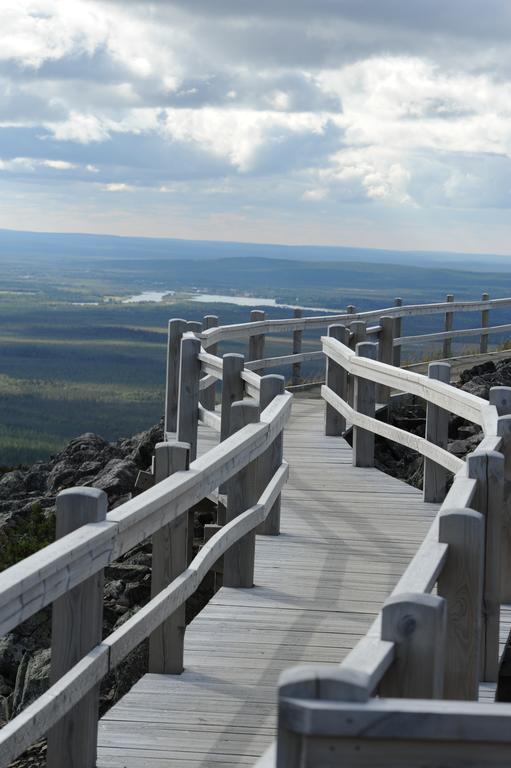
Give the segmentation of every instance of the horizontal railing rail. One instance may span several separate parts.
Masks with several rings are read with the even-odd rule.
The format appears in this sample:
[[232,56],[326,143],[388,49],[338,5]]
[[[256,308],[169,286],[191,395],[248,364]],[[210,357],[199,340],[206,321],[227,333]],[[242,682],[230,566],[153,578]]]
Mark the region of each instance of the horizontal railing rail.
[[[490,753],[473,757],[475,766],[500,765],[501,754],[495,744],[508,740],[506,720],[497,716],[499,705],[470,705],[468,701],[477,699],[480,681],[498,681],[500,604],[511,598],[511,541],[507,519],[510,500],[507,468],[511,463],[511,388],[496,387],[490,391],[490,403],[450,385],[448,363],[430,364],[429,378],[382,363],[377,344],[362,341],[350,350],[351,333],[346,327],[333,326],[321,341],[327,360],[326,382],[321,391],[327,405],[327,431],[335,423],[339,436],[350,423],[353,429],[353,461],[356,466],[374,466],[374,435],[381,435],[425,456],[424,499],[442,503],[426,536],[372,626],[338,667],[297,667],[282,673],[279,688],[279,730],[276,748],[265,755],[259,765],[298,766],[349,765],[355,749],[363,751],[365,763],[389,766],[405,761],[408,766],[458,764],[471,753],[466,734],[458,729],[464,715],[479,711],[495,728],[483,738]],[[412,395],[427,401],[426,434],[423,438],[375,418],[377,387],[384,387]],[[483,437],[475,451],[462,460],[447,451],[447,431],[450,412],[480,426]],[[440,729],[427,699],[459,699],[449,707],[436,708],[445,715]],[[400,733],[386,726],[386,717],[400,719]],[[401,725],[415,718],[422,726],[409,733]],[[449,738],[453,740],[448,761],[440,745]],[[446,472],[454,474],[454,481],[447,491]]]
[[[282,432],[290,415],[292,395],[285,392],[283,376],[261,376],[245,367],[243,356],[233,355],[224,359],[202,349],[194,331],[183,321],[171,321],[170,326],[179,328],[179,345],[173,337],[169,349],[177,380],[167,382],[167,420],[175,419],[173,432],[166,431],[167,441],[156,446],[151,488],[107,513],[105,492],[87,488],[70,489],[57,496],[57,541],[0,574],[0,634],[5,634],[49,604],[53,603],[51,687],[0,730],[0,768],[4,768],[38,738],[48,733],[48,768],[90,768],[95,762],[99,684],[142,640],[149,638],[149,670],[179,674],[183,668],[185,601],[194,593],[209,570],[223,558],[223,585],[248,587],[253,585],[255,531],[272,534],[279,533],[279,496],[289,471],[282,457]],[[101,638],[102,574],[105,567],[151,536],[153,545],[151,600],[105,639]],[[191,560],[191,508],[218,488],[223,492],[223,519],[197,555]],[[220,434],[221,442],[196,459],[199,421]],[[224,407],[218,415],[208,391],[218,380],[223,382]],[[178,398],[171,415],[173,393]]]
[[[105,493],[91,489],[69,489],[57,498],[57,541],[0,574],[0,635],[8,632],[46,606],[53,604],[51,688],[0,730],[0,767],[5,766],[35,740],[48,732],[48,768],[90,768],[94,763],[100,681],[140,642],[149,636],[149,670],[177,674],[183,669],[184,605],[208,570],[222,557],[225,586],[252,586],[255,532],[276,535],[280,529],[280,493],[288,473],[282,454],[282,432],[290,414],[292,396],[284,390],[284,377],[265,374],[266,369],[292,367],[291,385],[301,385],[302,364],[325,361],[326,434],[341,435],[349,422],[353,427],[354,461],[361,466],[372,466],[375,434],[407,446],[425,457],[424,499],[444,502],[428,534],[378,618],[335,673],[298,670],[283,678],[281,689],[281,724],[293,707],[320,706],[332,696],[341,707],[351,700],[364,702],[377,691],[383,696],[439,692],[473,697],[480,678],[477,660],[481,655],[483,675],[494,680],[497,666],[498,610],[501,599],[511,596],[511,527],[498,516],[507,505],[511,394],[502,388],[492,390],[490,403],[448,385],[443,368],[434,365],[428,378],[399,368],[402,346],[426,341],[442,341],[444,356],[450,357],[452,339],[480,335],[480,352],[487,351],[489,334],[511,331],[511,325],[489,326],[489,310],[511,307],[510,298],[488,300],[486,293],[481,301],[453,301],[403,306],[401,299],[386,309],[307,317],[297,308],[292,319],[269,320],[261,310],[254,310],[248,323],[220,327],[217,316],[208,315],[201,324],[173,318],[169,323],[164,434],[165,442],[157,446],[152,474],[144,472],[147,490],[108,513]],[[149,537],[153,542],[151,600],[106,639],[101,638],[103,568]],[[425,399],[428,411],[424,438],[375,418],[376,403],[387,404],[392,390]],[[447,610],[446,656],[450,672],[441,671],[431,658],[431,647],[414,630],[405,644],[392,628],[404,604],[418,626],[424,618],[439,638]],[[447,412],[481,425],[484,436],[478,450],[465,461],[447,451],[446,431]],[[192,559],[193,506],[216,493],[218,508],[212,536]],[[402,319],[444,313],[444,332],[407,336],[402,333]],[[268,334],[280,339],[280,333],[292,332],[291,354],[270,356],[265,350]],[[197,459],[198,427],[201,423],[219,437],[219,443]],[[453,330],[455,313],[481,311],[481,327]],[[303,351],[303,333],[332,325],[318,350]],[[248,355],[218,353],[218,344],[246,338]],[[470,586],[459,617],[459,591],[464,588],[453,562],[469,574]],[[418,657],[430,677],[411,684],[404,659],[415,670]],[[453,681],[462,663],[468,671],[461,691]],[[279,765],[291,765],[284,753],[280,747]],[[455,475],[447,494],[447,474]],[[71,607],[80,620],[70,623]],[[499,541],[506,555],[501,563]],[[506,590],[500,594],[500,575]],[[295,733],[288,723],[283,732]]]

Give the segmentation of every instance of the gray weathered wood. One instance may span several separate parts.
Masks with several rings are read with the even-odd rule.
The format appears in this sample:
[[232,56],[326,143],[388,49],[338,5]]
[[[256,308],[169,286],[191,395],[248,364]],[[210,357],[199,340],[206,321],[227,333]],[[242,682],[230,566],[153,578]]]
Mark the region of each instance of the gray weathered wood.
[[471,453],[467,458],[467,477],[477,480],[475,500],[472,505],[485,517],[485,548],[483,582],[483,607],[481,643],[481,679],[488,682],[495,682],[498,676],[501,576],[502,516],[504,473],[504,457],[499,453],[492,451]]
[[[444,331],[447,332],[451,331],[453,327],[453,323],[454,313],[451,311],[446,311],[444,319]],[[447,358],[451,357],[452,351],[452,343],[451,338],[446,338],[443,343],[443,357]],[[449,293],[446,297],[446,302],[450,303],[454,302],[454,295]]]
[[[216,385],[212,384],[200,392],[200,403],[208,410],[214,410],[215,404]],[[215,315],[207,315],[204,316],[202,325],[204,330],[208,330],[219,325],[219,318]],[[217,356],[218,352],[218,344],[213,344],[208,349],[209,354]]]
[[[488,335],[482,334],[480,338],[480,353],[483,354],[487,353],[488,349]],[[481,312],[481,327],[485,327],[485,328],[489,326],[489,310],[484,308]],[[484,292],[481,297],[482,301],[488,301],[489,297],[489,293]]]
[[196,334],[200,334],[203,330],[201,321],[187,321],[187,329],[186,327],[187,332],[191,332]]
[[[268,483],[282,463],[283,455],[283,436],[281,432],[266,452],[262,454],[258,462],[257,475],[260,485],[258,492],[258,498]],[[268,375],[261,378],[260,391],[260,412],[264,411],[276,396],[285,393],[285,381],[283,376],[275,375]],[[258,529],[256,533],[267,535],[278,535],[280,531],[280,510],[281,500],[279,495],[265,520]]]
[[[394,339],[398,338],[402,336],[402,317],[394,317],[394,326],[393,337]],[[393,365],[399,367],[400,367],[401,363],[401,346],[395,345],[393,349]],[[396,307],[401,307],[403,302],[401,297],[397,297],[394,302]]]
[[470,393],[434,380],[428,379],[422,375],[412,371],[385,365],[379,362],[356,356],[353,352],[340,345],[335,340],[322,336],[322,342],[323,350],[327,355],[346,368],[350,374],[369,377],[376,383],[384,384],[398,390],[419,396],[455,414],[481,425],[490,435],[496,429],[497,417],[495,409],[482,399]]
[[[345,368],[344,368],[334,361],[327,357],[326,360],[326,376],[325,374],[326,385],[340,397],[345,401],[348,397],[348,376]],[[346,418],[330,405],[326,402],[325,413],[325,435],[332,436],[341,436],[346,429]],[[344,325],[330,325],[327,332],[329,337],[337,339],[341,343],[345,345],[349,345],[349,331]]]
[[[292,350],[293,354],[300,354],[302,351],[302,341],[303,331],[299,329],[293,331],[293,341]],[[295,386],[299,384],[301,380],[301,362],[295,362],[292,367],[292,385]],[[301,308],[294,308],[293,315],[296,318],[301,318],[303,314]]]
[[197,455],[197,432],[199,420],[199,384],[201,365],[198,356],[200,352],[200,340],[192,337],[183,337],[181,344],[181,354],[178,411],[177,418],[177,441],[190,444],[190,462],[194,461]]
[[346,313],[349,315],[352,314],[356,314],[356,308],[355,306],[350,304],[351,305],[347,305],[346,309]]
[[[504,482],[504,495],[502,529],[502,538],[501,561],[502,565],[501,584],[501,601],[505,603],[511,602],[511,415],[507,414],[503,414],[498,417],[497,428],[498,435],[502,438],[502,451],[504,455],[504,465],[505,469]],[[492,388],[490,395],[494,392]]]
[[220,437],[223,442],[231,433],[231,407],[233,403],[242,399],[243,397],[244,384],[241,375],[244,364],[244,356],[236,353],[228,353],[223,355],[223,372],[221,406],[221,428]]
[[470,509],[442,509],[439,521],[439,541],[448,544],[448,556],[438,581],[438,595],[447,601],[447,610],[446,658],[443,695],[445,699],[466,700],[477,700],[479,683],[484,545],[484,519],[480,513]]
[[[381,329],[378,338],[378,360],[389,365],[393,365],[394,361],[393,347],[394,331],[394,326],[395,322],[393,317],[387,316],[381,317],[379,323]],[[390,388],[383,385],[379,385],[376,390],[376,399],[378,403],[384,404],[388,403],[390,396]]]
[[[101,643],[103,610],[103,570],[93,575],[55,601],[52,610],[52,657],[50,677],[51,684],[55,683],[97,645]],[[97,724],[99,708],[99,685],[95,687],[48,732],[47,768],[96,768]],[[83,525],[105,521],[108,502],[106,494],[101,490],[89,488],[71,488],[58,494],[56,505],[56,537],[60,539]]]
[[[258,360],[264,358],[265,334],[252,335],[249,337],[248,360]],[[262,310],[252,310],[250,314],[250,322],[263,322],[266,318],[266,313]],[[264,371],[260,369],[259,374],[263,375]]]
[[[426,458],[424,462],[424,473],[423,488],[424,502],[442,502],[446,494],[448,478],[446,468]],[[425,436],[427,440],[443,449],[447,449],[448,439],[449,412],[429,402],[427,406]],[[450,384],[450,365],[446,363],[430,363],[428,367],[428,378]]]
[[275,768],[288,768],[302,764],[303,750],[303,742],[300,734],[290,727],[284,702],[289,698],[295,699],[362,702],[367,702],[369,698],[365,677],[348,668],[313,665],[303,665],[284,670],[279,679],[279,711],[276,756]]
[[[231,429],[231,407],[233,403],[242,399],[244,395],[244,382],[242,378],[242,374],[244,367],[244,356],[237,353],[228,353],[223,355],[223,373],[221,397],[221,417],[220,440],[223,441],[232,434]],[[218,509],[218,522],[222,524],[225,522],[225,508],[222,502],[219,502]],[[226,486],[222,485],[219,489],[219,493],[226,494]]]
[[[183,572],[187,566],[187,536],[188,516],[186,512],[170,525],[165,525],[152,536],[152,555],[151,598],[155,596],[171,583],[173,579]],[[183,650],[185,627],[185,605],[183,604],[174,614],[165,621],[149,636],[149,672],[165,674],[180,674],[183,669]],[[156,483],[160,482],[178,471],[188,470],[190,446],[186,443],[172,443],[160,443],[155,446],[154,477]]]
[[[254,530],[234,544],[224,556],[224,568],[223,585],[230,587],[252,587],[254,578],[255,538]],[[257,501],[259,486],[259,481],[257,476],[258,462],[254,461],[247,466],[228,482],[227,495],[226,522],[228,523],[254,505]],[[260,410],[258,404],[251,400],[244,400],[233,403],[231,407],[231,435],[247,425],[258,423]]]
[[[374,433],[355,426],[353,430],[353,465],[357,467],[374,467]],[[355,377],[354,384],[354,410],[364,415],[375,417],[375,385],[371,380],[360,377]],[[357,356],[364,357],[376,360],[378,352],[378,344],[370,342],[362,342],[357,344],[356,351]]]
[[380,695],[390,697],[442,699],[445,661],[446,615],[446,601],[440,597],[428,594],[405,593],[393,596],[385,601],[382,611],[382,621],[381,636],[383,640],[395,642],[396,647],[394,661],[380,684]]
[[501,602],[511,602],[511,596],[511,415],[511,387],[493,387],[490,391],[489,398],[490,404],[495,406],[498,412],[497,433],[502,439],[501,450],[504,456],[505,470],[504,495],[502,517],[501,582]]
[[[357,344],[367,340],[367,329],[365,321],[359,321],[350,322],[349,326],[350,334],[349,346],[351,350],[355,351]],[[348,373],[348,402],[352,407],[354,403],[354,377]]]
[[165,432],[176,432],[177,428],[177,416],[179,385],[179,372],[181,345],[181,339],[183,334],[187,328],[187,321],[183,319],[171,319],[168,324],[167,359],[166,382],[165,423]]

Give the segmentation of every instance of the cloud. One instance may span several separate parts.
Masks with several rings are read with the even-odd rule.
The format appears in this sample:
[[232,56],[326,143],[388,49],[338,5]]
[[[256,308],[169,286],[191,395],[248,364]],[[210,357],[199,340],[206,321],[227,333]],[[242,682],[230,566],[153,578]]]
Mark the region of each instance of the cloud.
[[3,0],[0,33],[0,180],[54,195],[59,183],[66,192],[108,216],[107,192],[131,192],[118,198],[126,206],[151,198],[152,206],[180,206],[173,219],[162,209],[162,219],[232,223],[265,234],[254,224],[263,211],[281,210],[283,226],[293,233],[293,216],[325,216],[331,227],[359,206],[374,217],[392,208],[402,217],[419,216],[429,223],[432,212],[503,210],[510,208],[511,108],[511,4],[506,0],[431,0],[427,3],[403,0],[261,0],[257,3],[247,0],[169,0],[147,3],[133,0]]
[[101,189],[108,192],[134,192],[136,188],[132,185],[126,183],[120,182],[121,183],[115,182],[111,182],[113,183],[102,184]]

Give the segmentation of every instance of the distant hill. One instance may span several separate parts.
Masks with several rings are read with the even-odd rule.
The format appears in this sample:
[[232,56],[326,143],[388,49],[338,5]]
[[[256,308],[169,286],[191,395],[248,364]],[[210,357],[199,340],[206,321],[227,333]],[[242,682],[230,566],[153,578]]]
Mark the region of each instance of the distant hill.
[[311,261],[360,262],[384,264],[405,264],[409,266],[450,268],[477,271],[511,272],[511,257],[488,254],[475,254],[448,252],[385,250],[365,248],[263,244],[165,238],[125,237],[105,235],[30,232],[0,229],[0,256],[12,257],[23,256],[26,263],[40,262],[47,257],[56,260],[63,258],[77,260],[139,260],[143,259],[166,260],[211,260],[222,258],[244,257]]

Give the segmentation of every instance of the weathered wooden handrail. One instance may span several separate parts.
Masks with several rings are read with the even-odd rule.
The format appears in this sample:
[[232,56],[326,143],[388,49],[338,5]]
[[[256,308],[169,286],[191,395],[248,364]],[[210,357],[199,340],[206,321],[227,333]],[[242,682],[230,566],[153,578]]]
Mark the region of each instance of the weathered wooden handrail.
[[511,298],[487,300],[448,302],[395,306],[363,312],[326,314],[319,316],[270,320],[268,319],[255,322],[235,324],[228,326],[221,326],[204,331],[199,336],[205,349],[209,348],[213,344],[223,341],[249,337],[255,335],[298,330],[302,331],[313,328],[324,327],[336,323],[349,323],[355,320],[362,320],[366,322],[373,320],[378,320],[383,316],[394,318],[401,318],[426,315],[489,310],[503,308],[511,306]]
[[[209,569],[223,554],[225,583],[243,587],[253,584],[254,532],[279,533],[279,496],[289,470],[282,460],[282,432],[290,413],[291,395],[283,392],[283,377],[260,377],[264,369],[291,365],[295,382],[301,363],[328,358],[332,366],[322,393],[330,409],[330,435],[348,420],[354,426],[354,457],[361,466],[371,466],[374,434],[403,443],[456,476],[432,527],[382,611],[372,626],[336,672],[292,672],[283,679],[283,701],[313,690],[335,692],[347,701],[367,700],[374,691],[433,692],[470,698],[479,680],[479,646],[483,673],[490,680],[495,678],[500,572],[504,584],[511,583],[511,558],[493,556],[501,539],[501,506],[506,472],[505,504],[511,505],[507,489],[511,475],[511,395],[493,390],[489,404],[448,384],[394,367],[398,350],[407,342],[481,335],[481,350],[489,334],[511,330],[511,325],[488,326],[489,309],[511,306],[511,298],[457,303],[449,295],[447,303],[403,306],[400,300],[391,308],[358,313],[351,306],[346,313],[303,318],[299,309],[291,319],[267,320],[263,311],[253,310],[250,323],[219,327],[216,316],[205,316],[203,324],[177,319],[169,321],[165,427],[166,439],[177,439],[183,450],[183,466],[171,465],[154,486],[107,514],[101,521],[87,523],[0,575],[0,634],[4,634],[37,611],[81,586],[134,546],[152,535],[158,553],[170,535],[188,548],[167,584],[163,576],[149,603],[75,663],[44,694],[0,731],[0,768],[65,717],[76,717],[76,704],[97,693],[99,682],[138,644],[171,619],[169,632],[180,647],[170,673],[182,670],[183,606]],[[380,402],[386,402],[391,388],[423,397],[431,406],[429,422],[433,423],[443,409],[483,426],[484,440],[466,463],[449,453],[441,443],[442,428],[432,428],[425,439],[374,419],[375,393]],[[218,523],[226,522],[190,563],[190,538],[185,528],[190,508],[217,488],[219,492]],[[401,336],[401,318],[444,313],[445,332],[411,337]],[[345,321],[351,325],[344,333],[322,338],[322,350],[302,352],[302,331]],[[293,354],[263,357],[266,334],[292,331]],[[439,672],[443,657],[434,660],[420,626],[427,626],[430,637],[441,638],[445,630],[449,664],[444,675]],[[198,423],[204,424],[220,434],[221,443],[196,460]],[[237,354],[217,355],[218,342],[248,337],[250,361]],[[481,311],[481,328],[452,330],[454,312]],[[466,588],[459,575],[468,573],[468,610],[461,617],[453,606],[454,596]],[[415,626],[404,641],[398,625],[404,610],[412,614]],[[64,765],[69,751],[55,758],[56,730],[50,740],[49,768]],[[422,675],[412,686],[403,657],[421,665]],[[459,668],[459,655],[467,670],[463,691],[452,672]],[[222,382],[222,409],[215,411],[215,383]],[[511,551],[511,532],[508,527],[502,536],[505,552]],[[96,748],[91,739],[83,754]],[[429,595],[437,584],[439,597]],[[76,741],[73,755],[82,751]],[[169,642],[162,633],[157,642]],[[322,680],[315,689],[310,680]],[[229,496],[236,482],[236,496]]]
[[[502,515],[509,498],[508,487],[504,488],[504,465],[510,464],[510,389],[495,391],[488,402],[450,386],[447,371],[430,372],[430,378],[397,369],[368,355],[370,344],[357,344],[356,351],[339,342],[339,334],[321,338],[326,356],[355,378],[355,394],[362,380],[419,396],[439,411],[428,411],[428,427],[425,439],[375,419],[367,410],[367,396],[350,406],[345,386],[337,392],[327,385],[322,386],[322,398],[354,426],[353,464],[358,465],[356,429],[363,428],[366,434],[377,434],[414,449],[456,475],[426,536],[371,628],[337,668],[298,667],[284,672],[280,680],[279,736],[276,750],[266,755],[260,764],[281,768],[306,763],[309,767],[349,763],[355,743],[363,744],[364,764],[393,766],[406,754],[406,765],[419,767],[431,754],[430,765],[442,765],[438,744],[446,737],[427,724],[420,735],[424,743],[413,745],[418,733],[407,734],[400,722],[400,737],[386,727],[386,708],[400,708],[389,696],[403,696],[400,714],[414,711],[411,697],[476,699],[480,680],[497,680],[501,591],[501,547],[508,564],[511,559],[511,549],[505,537]],[[446,451],[444,411],[454,413],[482,426],[484,437],[478,449],[463,461]],[[471,754],[464,734],[451,729],[452,756],[459,765],[461,756]],[[448,729],[470,705],[460,702],[450,708],[441,705]],[[357,724],[376,710],[375,731]],[[485,736],[494,755],[495,740],[501,740],[503,728]],[[432,711],[430,702],[420,702],[416,712]],[[501,764],[481,758],[479,766]],[[395,749],[395,738],[401,739],[403,752]],[[337,725],[326,725],[331,711]],[[392,738],[392,750],[382,746]],[[380,700],[369,700],[379,690]],[[371,466],[369,447],[364,450]],[[376,723],[385,720],[383,731]],[[437,595],[430,594],[437,585]]]
[[255,506],[247,510],[228,523],[205,544],[188,568],[169,585],[120,627],[89,652],[46,692],[0,730],[0,768],[4,768],[32,743],[43,735],[67,713],[110,672],[142,641],[193,594],[213,564],[237,542],[260,525],[266,518],[287,479],[288,471],[287,464],[283,463],[272,478]]

